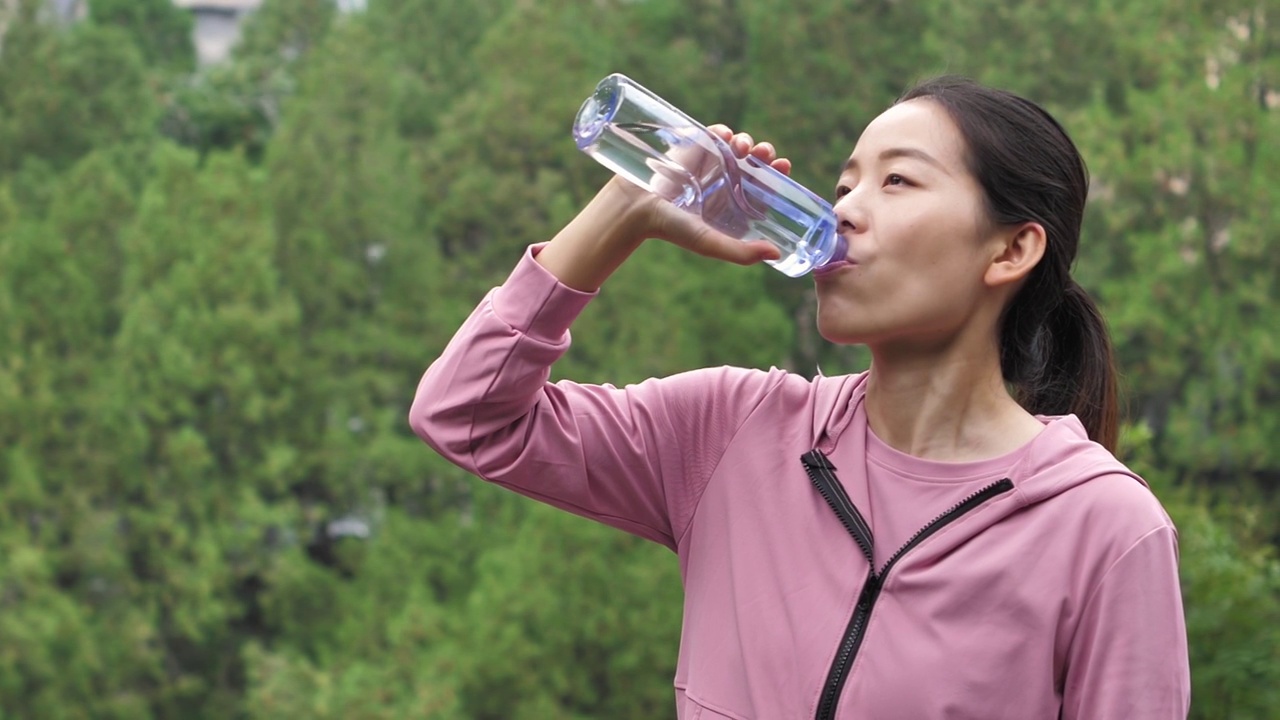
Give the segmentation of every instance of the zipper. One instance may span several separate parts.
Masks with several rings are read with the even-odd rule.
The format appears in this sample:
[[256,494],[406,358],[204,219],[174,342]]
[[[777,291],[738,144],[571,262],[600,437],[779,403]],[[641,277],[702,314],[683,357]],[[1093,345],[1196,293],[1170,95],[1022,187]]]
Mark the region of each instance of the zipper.
[[821,451],[815,449],[802,455],[802,461],[813,484],[835,513],[867,558],[869,571],[823,688],[816,714],[816,720],[834,720],[836,707],[844,683],[862,642],[869,619],[887,575],[904,555],[932,535],[990,499],[1013,489],[1012,480],[1004,478],[973,493],[935,518],[915,533],[889,559],[879,574],[874,571],[874,539],[869,525],[855,506],[834,474],[835,468]]

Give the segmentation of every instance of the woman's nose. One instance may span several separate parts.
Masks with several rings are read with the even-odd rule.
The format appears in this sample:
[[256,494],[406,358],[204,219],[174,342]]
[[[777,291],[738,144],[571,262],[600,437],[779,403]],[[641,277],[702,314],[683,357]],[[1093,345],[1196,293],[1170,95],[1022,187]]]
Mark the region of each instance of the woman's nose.
[[866,212],[856,198],[856,193],[850,192],[839,199],[835,204],[834,209],[838,222],[838,232],[861,232],[867,230],[868,220]]

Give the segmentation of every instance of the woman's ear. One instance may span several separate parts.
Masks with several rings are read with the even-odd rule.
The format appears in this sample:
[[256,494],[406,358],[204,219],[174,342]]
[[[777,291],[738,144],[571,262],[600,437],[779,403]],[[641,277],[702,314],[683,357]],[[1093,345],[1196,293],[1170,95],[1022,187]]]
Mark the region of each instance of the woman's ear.
[[1027,277],[1042,258],[1046,250],[1047,240],[1043,225],[1033,222],[1029,222],[1000,234],[997,239],[996,252],[984,276],[984,282],[992,288],[1017,283]]

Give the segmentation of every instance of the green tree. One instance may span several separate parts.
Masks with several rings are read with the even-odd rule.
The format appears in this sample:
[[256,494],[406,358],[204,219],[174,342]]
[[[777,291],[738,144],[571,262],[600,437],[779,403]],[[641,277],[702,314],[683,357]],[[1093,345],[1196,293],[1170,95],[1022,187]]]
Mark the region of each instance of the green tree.
[[390,0],[369,5],[366,21],[372,33],[383,40],[385,51],[395,59],[396,106],[401,135],[428,140],[433,136],[443,109],[485,75],[484,67],[471,61],[473,50],[490,29],[514,4],[512,0],[478,0],[462,3],[445,0]]
[[161,716],[228,716],[241,703],[240,633],[254,633],[254,586],[274,548],[272,539],[297,522],[291,505],[271,505],[270,499],[282,496],[305,466],[295,462],[296,447],[287,429],[297,385],[297,305],[281,288],[272,264],[274,244],[261,173],[254,173],[240,157],[217,155],[201,173],[193,155],[162,145],[155,159],[155,170],[126,236],[120,329],[114,339],[105,417],[115,422],[114,445],[128,463],[85,486],[94,507],[114,518],[116,530],[110,537],[126,574],[108,579],[122,588],[118,602],[146,610],[151,684],[138,677],[124,686],[155,688],[145,696],[151,712]]
[[1119,112],[1101,99],[1079,113],[1077,122],[1093,163],[1095,193],[1092,252],[1083,258],[1108,308],[1136,414],[1150,425],[1164,461],[1192,478],[1216,482],[1258,481],[1275,486],[1280,457],[1271,439],[1280,428],[1280,414],[1276,410],[1280,350],[1273,324],[1265,322],[1268,308],[1279,300],[1272,280],[1277,272],[1275,183],[1269,180],[1277,158],[1275,145],[1261,139],[1280,132],[1274,87],[1280,76],[1280,54],[1275,53],[1274,33],[1252,11],[1216,6],[1198,18],[1177,21],[1184,32],[1164,39],[1156,82],[1148,89],[1129,89]]
[[159,109],[149,86],[143,57],[122,29],[82,23],[64,31],[40,22],[35,13],[36,3],[25,2],[5,34],[0,65],[0,172],[12,172],[31,160],[47,162],[56,169],[63,169],[93,149],[149,136]]
[[384,718],[451,718],[468,716],[460,706],[458,661],[469,651],[458,637],[464,625],[457,614],[473,580],[475,558],[489,540],[481,527],[464,523],[460,515],[427,519],[406,513],[403,509],[366,502],[363,509],[345,519],[368,531],[368,537],[331,537],[331,565],[318,564],[300,550],[279,555],[269,572],[263,603],[265,621],[277,630],[270,646],[254,641],[244,648],[249,680],[246,707],[249,717]]
[[1246,500],[1247,493],[1227,493],[1176,481],[1178,472],[1160,468],[1163,462],[1147,425],[1129,427],[1122,437],[1123,451],[1132,467],[1146,477],[1179,529],[1180,572],[1187,625],[1192,681],[1192,718],[1197,720],[1224,717],[1261,720],[1272,717],[1280,697],[1280,560],[1268,538],[1272,525],[1263,506]]
[[466,718],[648,718],[670,714],[681,610],[678,565],[672,554],[653,544],[543,506],[531,506],[507,542],[486,552],[478,561],[476,587],[467,599],[457,639],[468,649],[458,656]]
[[[334,502],[363,494],[369,486],[393,487],[399,499],[427,501],[415,461],[397,458],[419,458],[420,445],[405,426],[406,401],[423,369],[422,347],[443,343],[452,329],[435,319],[443,315],[454,318],[462,304],[442,298],[437,288],[448,276],[432,243],[423,234],[411,152],[396,133],[394,72],[376,49],[381,44],[365,25],[355,21],[335,27],[306,73],[289,122],[283,124],[267,161],[273,217],[277,233],[276,263],[287,286],[300,303],[306,372],[313,378],[302,397],[313,436],[339,442],[342,450],[322,453],[313,490]],[[361,439],[359,445],[346,445],[353,433]]]
[[232,51],[232,61],[214,65],[175,79],[161,123],[162,133],[178,142],[204,153],[216,149],[242,149],[254,162],[262,159],[269,139],[284,116],[284,106],[297,90],[299,76],[313,50],[324,38],[334,18],[335,10],[333,0],[268,0],[243,21],[242,37]]
[[92,0],[89,7],[91,21],[98,25],[119,27],[128,33],[133,43],[141,52],[145,63],[150,67],[159,67],[171,72],[189,72],[195,68],[195,53],[192,41],[193,19],[189,12],[177,7],[169,0]]

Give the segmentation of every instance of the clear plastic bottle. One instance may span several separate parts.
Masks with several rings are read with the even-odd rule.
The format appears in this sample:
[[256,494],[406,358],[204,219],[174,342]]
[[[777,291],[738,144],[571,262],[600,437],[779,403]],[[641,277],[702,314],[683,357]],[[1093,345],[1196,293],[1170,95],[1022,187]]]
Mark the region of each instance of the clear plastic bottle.
[[578,111],[573,130],[578,147],[612,171],[690,212],[700,215],[708,225],[732,237],[745,240],[764,239],[778,247],[781,258],[767,263],[790,277],[798,277],[827,263],[843,260],[847,251],[844,241],[836,234],[837,222],[831,205],[795,181],[755,157],[737,158],[728,144],[692,118],[624,75],[614,74],[603,79]]

